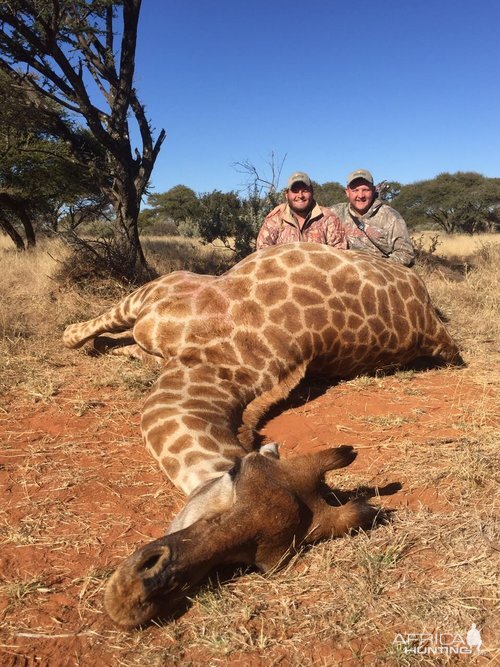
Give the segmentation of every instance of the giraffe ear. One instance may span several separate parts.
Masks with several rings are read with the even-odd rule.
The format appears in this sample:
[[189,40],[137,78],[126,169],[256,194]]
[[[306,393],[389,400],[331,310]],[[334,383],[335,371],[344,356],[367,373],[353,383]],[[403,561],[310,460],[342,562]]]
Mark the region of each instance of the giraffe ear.
[[233,467],[222,475],[209,481],[188,496],[185,505],[172,521],[167,530],[167,535],[178,531],[191,525],[200,519],[208,519],[227,511],[233,506],[235,498],[234,491],[235,480],[238,478],[241,467],[241,459],[237,459]]
[[280,457],[277,443],[273,442],[272,443],[268,443],[262,446],[259,450],[259,454],[272,458],[279,459]]

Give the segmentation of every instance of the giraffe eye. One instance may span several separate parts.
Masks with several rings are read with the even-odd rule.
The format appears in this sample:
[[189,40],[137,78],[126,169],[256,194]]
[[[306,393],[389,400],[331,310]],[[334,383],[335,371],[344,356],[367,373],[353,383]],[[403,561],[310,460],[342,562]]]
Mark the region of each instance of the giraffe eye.
[[229,476],[233,482],[238,475],[240,471],[241,467],[241,458],[237,458],[234,464],[228,472]]

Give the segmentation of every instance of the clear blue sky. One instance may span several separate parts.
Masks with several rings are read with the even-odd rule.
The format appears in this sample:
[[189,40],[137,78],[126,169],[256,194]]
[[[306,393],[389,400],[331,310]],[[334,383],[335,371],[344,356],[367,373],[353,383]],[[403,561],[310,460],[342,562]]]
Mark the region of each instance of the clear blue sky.
[[442,172],[473,171],[500,178],[500,0],[143,0],[136,63],[136,85],[154,127],[168,132],[151,179],[156,193],[182,183],[198,192],[242,190],[245,179],[233,166],[236,161],[250,160],[263,174],[272,151],[285,160],[280,187],[293,170],[307,171],[316,182],[345,181],[347,173],[356,168],[370,168],[376,180],[395,180],[405,183],[431,178]]

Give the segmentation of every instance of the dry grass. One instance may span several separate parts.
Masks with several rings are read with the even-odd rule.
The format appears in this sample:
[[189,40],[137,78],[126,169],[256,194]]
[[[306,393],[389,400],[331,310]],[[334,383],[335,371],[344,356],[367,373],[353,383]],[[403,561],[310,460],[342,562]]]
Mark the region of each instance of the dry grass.
[[[436,302],[450,319],[450,328],[463,347],[468,369],[435,371],[427,376],[408,371],[385,377],[359,378],[341,387],[351,395],[354,422],[372,438],[361,452],[376,454],[368,463],[328,477],[341,489],[401,481],[409,502],[428,494],[438,499],[401,506],[389,524],[351,538],[325,542],[303,551],[282,570],[266,577],[256,572],[220,573],[194,597],[188,611],[170,623],[127,634],[113,628],[103,614],[102,591],[114,564],[141,543],[160,535],[172,513],[181,506],[182,497],[160,474],[139,443],[140,403],[157,371],[117,357],[90,358],[83,352],[64,351],[59,338],[66,323],[99,313],[120,288],[94,296],[56,285],[50,276],[64,250],[51,244],[25,256],[2,249],[0,367],[3,501],[0,510],[0,656],[2,665],[215,665],[419,665],[492,664],[499,660],[500,580],[498,369],[500,245],[482,245],[462,280],[453,281],[425,268],[425,279]],[[473,622],[482,629],[484,655],[413,654],[394,641],[397,633],[441,632],[465,635]],[[381,393],[406,401],[420,401],[421,407],[370,416],[356,414],[356,399],[368,392]],[[427,382],[442,377],[447,409],[433,413]],[[334,400],[338,388],[333,387],[324,398]],[[390,509],[391,495],[377,499]],[[403,429],[411,429],[412,437],[399,435]],[[435,436],[446,426],[448,437]],[[462,254],[469,256],[475,252],[467,247]],[[313,402],[307,415],[314,419]],[[462,383],[475,390],[461,391]]]
[[435,239],[437,239],[436,254],[442,257],[450,259],[455,258],[467,258],[476,254],[485,246],[492,244],[496,245],[500,244],[500,234],[494,234],[484,233],[472,235],[458,234],[448,235],[441,231],[414,232],[413,236],[418,240],[422,240],[424,250],[429,250]]

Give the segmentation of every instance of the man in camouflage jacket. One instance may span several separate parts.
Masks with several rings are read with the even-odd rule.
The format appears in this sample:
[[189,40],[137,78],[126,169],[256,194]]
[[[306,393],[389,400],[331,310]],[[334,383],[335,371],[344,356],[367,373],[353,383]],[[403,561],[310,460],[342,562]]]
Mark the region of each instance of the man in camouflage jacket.
[[375,255],[409,266],[413,265],[415,258],[415,254],[405,221],[399,213],[379,198],[372,175],[369,171],[360,169],[349,174],[347,181],[346,195],[349,202],[331,207],[331,211],[339,218],[345,230],[349,249],[358,250],[365,250]]
[[328,208],[319,206],[314,200],[312,183],[308,175],[302,172],[296,172],[290,176],[285,194],[287,202],[278,206],[268,214],[259,232],[256,245],[257,250],[269,246],[295,242],[299,241],[320,243],[347,250],[347,243],[344,230],[337,216]]

